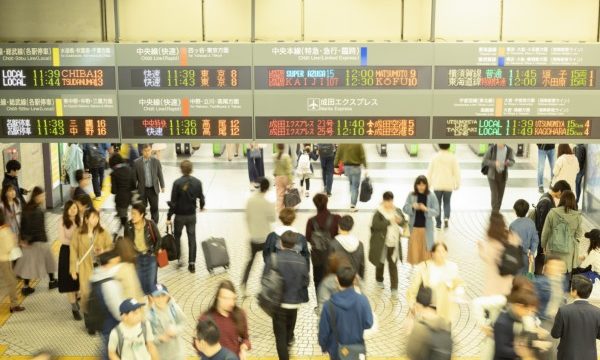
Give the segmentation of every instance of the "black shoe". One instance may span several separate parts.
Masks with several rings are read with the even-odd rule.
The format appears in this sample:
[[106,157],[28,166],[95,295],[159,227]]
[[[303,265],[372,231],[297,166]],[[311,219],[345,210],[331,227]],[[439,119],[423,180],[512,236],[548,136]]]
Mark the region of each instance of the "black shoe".
[[97,333],[96,332],[95,330],[87,329],[88,334],[92,336],[93,336]]
[[541,185],[538,189],[538,190],[540,194],[544,194],[544,187],[542,186]]
[[54,289],[58,287],[58,282],[57,280],[53,280],[49,282],[49,290]]
[[10,313],[19,312],[24,311],[25,309],[24,307],[20,306],[14,306],[16,307],[11,307],[10,309]]
[[449,227],[449,221],[450,220],[446,219],[444,221],[444,227],[447,228]]
[[82,317],[79,311],[74,310],[72,311],[74,319],[77,321],[81,321],[82,319]]
[[188,267],[189,272],[191,273],[195,273],[195,264],[189,264]]
[[23,288],[22,288],[21,292],[23,296],[27,296],[35,292],[35,289],[34,289],[30,287],[25,287]]

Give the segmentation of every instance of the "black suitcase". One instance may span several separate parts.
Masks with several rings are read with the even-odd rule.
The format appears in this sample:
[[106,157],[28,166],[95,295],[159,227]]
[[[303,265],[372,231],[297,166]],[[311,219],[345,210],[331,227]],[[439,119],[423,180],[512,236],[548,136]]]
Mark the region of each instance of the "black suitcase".
[[224,238],[212,238],[212,237],[202,242],[202,247],[204,255],[207,270],[211,274],[213,273],[214,269],[218,267],[222,267],[226,270],[229,268],[230,262]]

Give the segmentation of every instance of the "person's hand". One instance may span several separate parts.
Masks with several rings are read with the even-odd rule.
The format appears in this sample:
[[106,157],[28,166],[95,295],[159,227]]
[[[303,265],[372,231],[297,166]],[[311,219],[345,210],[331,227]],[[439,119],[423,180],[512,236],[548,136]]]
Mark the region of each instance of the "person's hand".
[[174,329],[170,328],[168,330],[167,328],[166,334],[168,337],[173,338],[177,336],[177,332]]
[[73,272],[72,271],[71,276],[73,280],[77,280],[78,279],[78,275],[77,272]]
[[30,190],[24,189],[22,189],[24,195],[26,195],[30,193]]
[[423,204],[418,204],[420,205],[420,209],[424,212],[428,211],[428,208]]
[[165,192],[165,188],[161,188],[161,193],[164,193]]
[[166,223],[167,226],[171,226],[172,225],[172,221],[171,220],[167,220]]
[[585,256],[584,255],[580,255],[582,256],[579,256],[579,260],[581,261],[585,260]]
[[395,217],[395,221],[398,225],[399,224],[402,222],[402,218],[398,215],[396,213]]
[[367,177],[369,176],[368,170],[366,168],[364,171],[364,176]]
[[493,337],[493,328],[491,326],[487,325],[483,325],[482,327],[481,325],[481,329],[485,336],[489,337]]
[[500,161],[496,160],[495,162],[496,168],[500,167]]
[[413,209],[419,209],[420,205],[419,203],[413,203],[412,206]]

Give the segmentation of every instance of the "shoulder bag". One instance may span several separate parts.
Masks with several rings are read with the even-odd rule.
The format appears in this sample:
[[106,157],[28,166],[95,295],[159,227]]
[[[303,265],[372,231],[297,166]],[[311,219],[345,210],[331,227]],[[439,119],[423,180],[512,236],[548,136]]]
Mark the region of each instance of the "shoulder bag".
[[335,307],[330,299],[328,306],[331,317],[332,328],[334,335],[334,337],[338,347],[338,356],[340,360],[361,360],[366,359],[366,346],[363,344],[341,344],[339,340],[339,336],[337,328],[335,312]]

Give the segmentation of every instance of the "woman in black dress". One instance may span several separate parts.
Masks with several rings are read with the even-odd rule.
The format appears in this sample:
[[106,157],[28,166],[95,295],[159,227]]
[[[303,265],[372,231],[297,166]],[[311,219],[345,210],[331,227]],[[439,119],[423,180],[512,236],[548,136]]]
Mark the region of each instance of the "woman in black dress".
[[79,305],[77,301],[77,296],[79,289],[79,282],[71,277],[70,272],[70,245],[73,235],[80,226],[80,221],[79,210],[74,201],[68,200],[64,206],[62,221],[59,230],[59,239],[61,243],[58,265],[58,287],[60,293],[66,293],[68,301],[71,305],[73,315],[75,320],[82,320],[80,312]]

